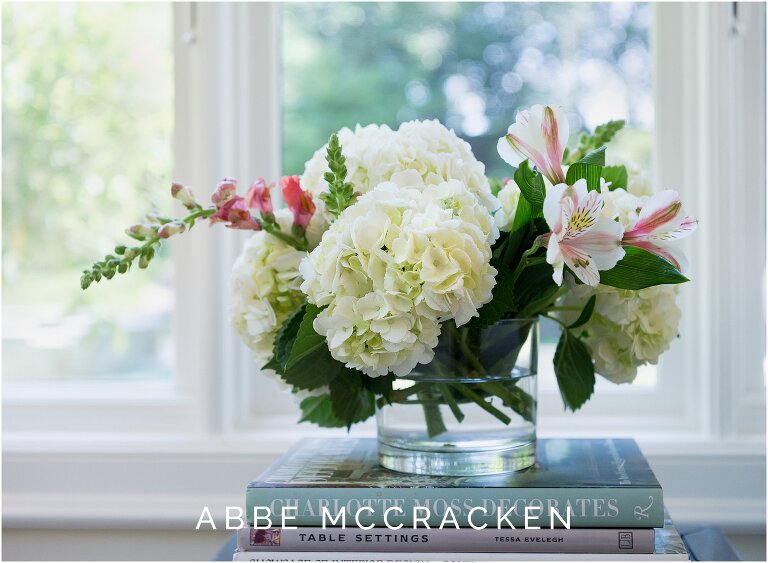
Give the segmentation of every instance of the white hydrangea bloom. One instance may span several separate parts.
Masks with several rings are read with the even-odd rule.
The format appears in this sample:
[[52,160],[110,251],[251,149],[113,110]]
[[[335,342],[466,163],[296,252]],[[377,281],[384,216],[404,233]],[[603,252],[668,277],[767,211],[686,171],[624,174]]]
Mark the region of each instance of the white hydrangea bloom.
[[[306,300],[300,289],[299,263],[307,255],[264,231],[257,231],[246,243],[241,254],[234,264],[231,279],[232,303],[230,313],[231,323],[244,342],[253,350],[256,361],[261,366],[268,362],[272,356],[275,335],[283,323]],[[289,229],[292,223],[291,213],[284,209],[276,212],[276,218],[284,230]]]
[[[365,126],[356,125],[354,131],[346,127],[337,132],[345,159],[348,172],[347,180],[353,184],[356,190],[365,193],[380,183],[389,180],[392,174],[402,169],[399,163],[399,151],[397,135],[389,126],[372,124]],[[305,171],[301,178],[301,184],[304,189],[310,192],[316,205],[322,205],[319,195],[328,191],[328,185],[324,178],[328,168],[326,157],[327,145],[323,145],[305,165]]]
[[454,318],[459,325],[467,322],[490,299],[496,272],[490,265],[491,245],[499,234],[488,211],[469,190],[456,180],[427,186],[418,170],[408,170],[392,176],[392,181],[383,183],[361,197],[355,205],[345,210],[324,235],[319,245],[302,262],[300,268],[304,281],[301,287],[311,303],[326,307],[315,320],[314,329],[325,337],[334,358],[371,376],[384,375],[390,371],[400,376],[407,375],[417,364],[431,361],[440,331],[440,322]]
[[499,203],[491,192],[489,183],[485,174],[485,165],[476,159],[469,144],[437,120],[416,121],[402,123],[397,132],[399,144],[399,158],[402,169],[413,169],[419,172],[427,185],[431,185],[450,180],[458,180],[471,192],[473,192],[490,213],[499,208]]
[[498,193],[497,198],[500,203],[500,207],[496,212],[494,216],[496,224],[501,231],[509,231],[512,227],[517,208],[521,195],[520,190],[516,183],[513,179],[509,179]]
[[[475,158],[468,143],[436,120],[404,122],[396,132],[385,125],[356,126],[355,131],[344,127],[338,133],[348,172],[347,180],[353,184],[356,191],[366,193],[378,185],[391,180],[394,175],[405,170],[416,170],[426,186],[450,180],[458,180],[477,196],[491,213],[501,205],[492,195],[483,164]],[[333,218],[326,215],[320,195],[329,189],[323,175],[327,172],[326,146],[322,146],[306,164],[301,180],[302,186],[312,194],[316,205],[329,224]]]
[[623,226],[625,231],[629,230],[637,222],[641,210],[648,198],[644,196],[637,196],[622,189],[609,190],[603,181],[600,188],[604,198],[604,205],[601,212],[601,217],[617,220]]
[[587,332],[586,343],[591,349],[597,373],[616,383],[628,383],[633,381],[637,374],[637,367],[647,363],[656,364],[661,354],[666,351],[678,333],[681,312],[676,303],[678,288],[674,285],[655,286],[637,291],[623,290],[601,285],[593,289],[583,285],[575,286],[561,301],[561,305],[576,308],[560,315],[566,323],[574,321],[592,294],[597,295],[594,313],[589,322],[578,329]]
[[606,166],[625,166],[628,175],[627,190],[630,194],[637,196],[649,196],[653,194],[653,191],[650,180],[644,169],[635,163],[619,157],[614,156],[612,152],[607,159]]

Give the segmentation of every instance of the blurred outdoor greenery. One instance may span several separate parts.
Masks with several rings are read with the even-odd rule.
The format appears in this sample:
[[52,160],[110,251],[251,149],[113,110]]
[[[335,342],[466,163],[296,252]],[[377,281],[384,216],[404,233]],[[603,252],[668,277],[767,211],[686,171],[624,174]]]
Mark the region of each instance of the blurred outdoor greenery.
[[302,173],[305,161],[340,127],[383,122],[393,127],[406,120],[437,118],[470,142],[477,157],[486,164],[489,175],[505,176],[505,166],[496,153],[496,142],[513,120],[515,110],[539,103],[561,104],[568,112],[573,134],[611,119],[628,119],[628,128],[610,149],[648,166],[653,113],[648,30],[652,14],[646,3],[379,3],[291,3],[282,5],[283,89],[283,172]]
[[38,4],[4,3],[2,10],[3,269],[4,378],[142,377],[170,375],[170,314],[172,309],[171,270],[167,256],[154,263],[151,272],[125,277],[83,292],[79,287],[79,272],[125,239],[123,228],[136,221],[154,204],[159,209],[170,209],[171,139],[173,115],[173,76],[171,10],[168,4]]

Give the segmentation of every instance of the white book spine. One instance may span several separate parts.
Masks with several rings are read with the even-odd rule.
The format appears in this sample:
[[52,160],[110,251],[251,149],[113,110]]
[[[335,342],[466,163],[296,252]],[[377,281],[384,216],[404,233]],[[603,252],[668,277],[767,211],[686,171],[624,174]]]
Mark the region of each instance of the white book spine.
[[469,528],[421,529],[407,529],[393,530],[382,528],[367,530],[356,528],[314,528],[310,527],[257,529],[249,527],[239,529],[237,536],[238,549],[242,552],[370,552],[443,553],[560,553],[621,554],[626,553],[649,554],[654,552],[654,529],[532,529],[487,529],[477,530]]

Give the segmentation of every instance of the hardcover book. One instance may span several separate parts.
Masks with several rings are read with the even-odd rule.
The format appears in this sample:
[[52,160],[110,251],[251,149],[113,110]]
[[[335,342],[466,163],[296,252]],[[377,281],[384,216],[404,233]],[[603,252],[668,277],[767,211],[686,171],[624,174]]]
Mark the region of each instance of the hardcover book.
[[448,553],[490,553],[495,552],[518,553],[654,553],[654,529],[619,529],[605,528],[568,530],[564,529],[489,529],[475,530],[470,528],[430,529],[408,529],[392,530],[385,528],[375,528],[367,530],[356,528],[317,528],[303,527],[295,529],[272,528],[260,529],[250,527],[239,529],[237,533],[237,546],[240,551],[343,552],[349,551],[398,552],[421,553],[427,552]]
[[283,511],[288,525],[311,526],[358,526],[451,527],[487,526],[499,529],[512,527],[633,528],[662,527],[664,522],[662,489],[636,443],[629,439],[543,439],[538,441],[536,466],[520,472],[489,476],[443,477],[402,474],[378,466],[376,439],[307,439],[300,442],[246,489],[247,523],[254,525],[254,515],[258,517],[257,527],[281,527]]
[[233,556],[234,561],[377,561],[520,561],[542,560],[547,561],[688,561],[690,557],[673,523],[667,517],[664,527],[655,531],[655,546],[652,553],[647,554],[633,553],[588,553],[514,552],[499,550],[493,553],[483,552],[466,553],[458,552],[434,552],[410,554],[366,551],[348,552],[341,551],[306,553],[308,552],[267,550],[257,552],[249,551],[237,551]]

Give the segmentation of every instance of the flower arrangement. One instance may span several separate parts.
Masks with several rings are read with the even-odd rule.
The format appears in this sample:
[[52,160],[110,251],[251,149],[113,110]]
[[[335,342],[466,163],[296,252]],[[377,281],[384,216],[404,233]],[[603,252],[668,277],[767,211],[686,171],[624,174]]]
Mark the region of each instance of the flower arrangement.
[[[216,187],[209,206],[202,206],[186,186],[173,184],[171,193],[188,210],[185,216],[174,218],[151,213],[126,233],[140,244],[115,247],[115,252],[82,273],[82,288],[130,269],[134,263],[146,269],[161,242],[190,229],[200,221],[253,232],[232,270],[231,324],[253,352],[258,367],[287,384],[300,400],[302,419],[324,426],[350,426],[371,416],[375,407],[417,392],[396,384],[419,366],[439,361],[441,338],[450,334],[460,349],[460,369],[469,376],[483,370],[476,332],[507,319],[549,317],[563,327],[553,366],[566,408],[577,410],[592,396],[596,373],[616,383],[632,382],[641,364],[655,363],[677,334],[676,284],[685,282],[686,261],[675,242],[694,231],[698,221],[684,214],[678,194],[671,189],[651,194],[642,171],[625,164],[606,165],[605,146],[624,124],[620,121],[609,122],[568,150],[569,125],[561,108],[540,105],[518,112],[506,135],[498,140],[498,153],[510,165],[510,176],[500,181],[486,177],[484,165],[475,158],[468,144],[436,120],[404,122],[396,131],[382,124],[341,130],[307,162],[302,176],[287,176],[278,181],[284,207],[277,210],[272,198],[277,189],[260,178],[241,196],[235,179],[225,178]],[[445,400],[461,421],[460,400],[475,403],[504,421],[492,402],[495,397],[524,416],[532,399],[510,387],[488,385],[446,392]],[[431,420],[431,435],[442,431],[439,421]]]

